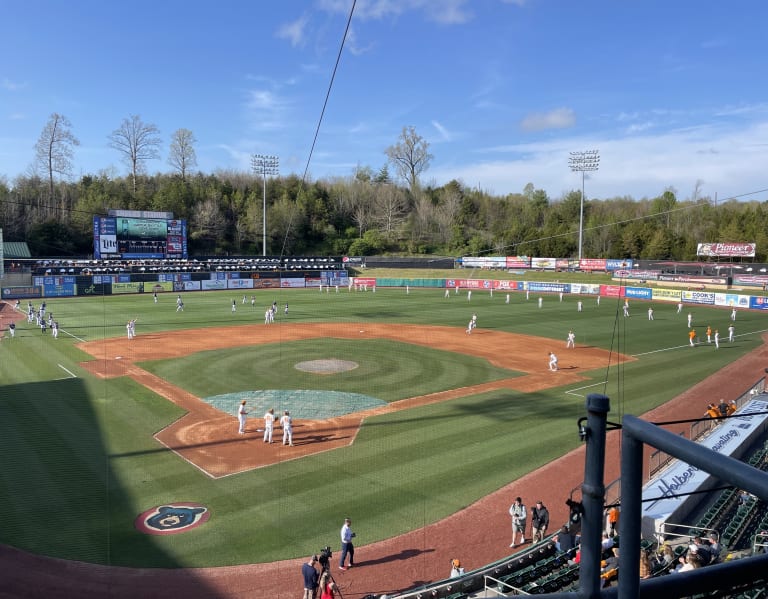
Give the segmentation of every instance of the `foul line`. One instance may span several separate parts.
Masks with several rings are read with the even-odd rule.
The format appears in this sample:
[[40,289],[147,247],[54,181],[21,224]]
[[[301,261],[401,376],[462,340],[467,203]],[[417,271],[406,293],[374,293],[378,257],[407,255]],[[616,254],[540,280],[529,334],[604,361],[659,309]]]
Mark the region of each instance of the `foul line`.
[[605,380],[600,382],[589,385],[576,388],[570,389],[564,392],[565,394],[574,395],[578,397],[584,397],[584,395],[573,392],[606,384],[609,381]]
[[[682,348],[691,347],[689,343],[684,345],[671,347],[631,355],[634,357],[638,357],[646,355],[678,349]],[[744,337],[751,335],[764,333],[768,331],[768,329],[763,329],[735,335],[733,338]],[[704,345],[713,346],[715,343],[709,344],[703,343],[700,341],[696,342],[695,346]],[[730,342],[725,339],[721,339],[720,343],[727,346]]]
[[61,364],[58,364],[59,367],[69,374],[71,378],[77,378],[77,376]]
[[87,342],[83,339],[78,337],[77,336],[70,333],[65,330],[62,330],[63,333],[79,341],[80,342],[84,343]]

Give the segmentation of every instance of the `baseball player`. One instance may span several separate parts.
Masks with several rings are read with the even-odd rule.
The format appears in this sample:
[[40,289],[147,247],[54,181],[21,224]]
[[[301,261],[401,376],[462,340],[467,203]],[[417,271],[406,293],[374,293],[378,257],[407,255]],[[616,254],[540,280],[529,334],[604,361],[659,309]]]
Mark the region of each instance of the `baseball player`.
[[238,434],[244,434],[245,432],[246,423],[248,411],[246,408],[246,400],[242,400],[238,409],[238,415],[239,427]]
[[549,370],[554,372],[558,370],[558,359],[556,355],[552,352],[550,352],[549,355]]
[[575,348],[575,336],[574,331],[570,330],[567,337],[567,341],[566,348]]
[[274,409],[270,408],[264,415],[264,421],[265,427],[263,441],[271,444],[273,441],[273,432],[275,420]]

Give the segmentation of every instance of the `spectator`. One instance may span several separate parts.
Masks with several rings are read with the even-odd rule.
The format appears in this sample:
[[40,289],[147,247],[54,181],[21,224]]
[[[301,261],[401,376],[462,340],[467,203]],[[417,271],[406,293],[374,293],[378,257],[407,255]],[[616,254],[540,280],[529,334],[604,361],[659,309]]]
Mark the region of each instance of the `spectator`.
[[719,542],[719,535],[715,531],[711,531],[708,536],[709,540],[709,548],[711,555],[711,563],[716,563],[720,561],[721,546]]
[[464,569],[461,565],[460,560],[456,559],[451,559],[451,565],[450,578],[456,578],[460,577],[464,575]]
[[314,599],[316,598],[319,581],[319,576],[315,565],[317,562],[317,556],[315,555],[310,557],[309,561],[302,566],[302,575],[304,583],[304,592],[303,599]]
[[717,407],[719,414],[721,417],[725,417],[729,415],[729,409],[728,405],[724,399],[721,399]]
[[554,538],[555,546],[559,552],[567,553],[576,547],[576,536],[569,530],[567,526],[563,525],[558,533]]
[[697,553],[689,550],[685,555],[679,558],[680,566],[671,572],[676,573],[680,573],[690,571],[694,569],[700,568],[702,565],[699,557]]
[[707,412],[704,414],[710,418],[718,418],[720,415],[719,411],[717,407],[714,403],[709,403],[707,407]]
[[649,555],[647,551],[641,550],[640,556],[640,560],[639,573],[640,579],[647,579],[652,577],[652,573],[653,569]]
[[604,532],[602,536],[601,549],[603,552],[607,552],[611,550],[614,546],[614,539],[608,534]]
[[699,536],[695,536],[693,542],[689,547],[689,551],[692,551],[697,554],[700,559],[702,567],[710,564],[712,555],[708,545],[704,543],[703,539]]
[[547,509],[541,501],[537,501],[532,511],[532,542],[536,543],[544,540],[549,523],[549,514]]
[[619,507],[614,505],[610,507],[608,511],[607,518],[607,527],[606,532],[611,536],[616,536],[619,519]]
[[669,543],[665,542],[662,546],[660,556],[660,565],[666,567],[670,566],[674,562],[676,558],[674,551]]

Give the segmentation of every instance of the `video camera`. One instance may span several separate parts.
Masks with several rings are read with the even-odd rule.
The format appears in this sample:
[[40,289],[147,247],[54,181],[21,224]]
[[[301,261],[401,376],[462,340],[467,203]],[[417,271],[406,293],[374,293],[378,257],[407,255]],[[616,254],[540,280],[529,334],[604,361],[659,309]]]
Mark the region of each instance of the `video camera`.
[[320,564],[323,571],[330,569],[329,561],[333,555],[330,546],[325,546],[318,554],[318,561]]

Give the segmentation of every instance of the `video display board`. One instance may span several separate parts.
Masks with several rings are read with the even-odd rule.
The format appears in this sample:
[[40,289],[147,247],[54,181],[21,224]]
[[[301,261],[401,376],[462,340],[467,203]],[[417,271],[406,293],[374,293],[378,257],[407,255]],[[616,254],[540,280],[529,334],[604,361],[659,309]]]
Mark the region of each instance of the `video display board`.
[[94,258],[99,259],[184,259],[188,258],[186,220],[180,219],[175,220],[123,217],[101,217],[97,216],[93,218],[94,232]]

